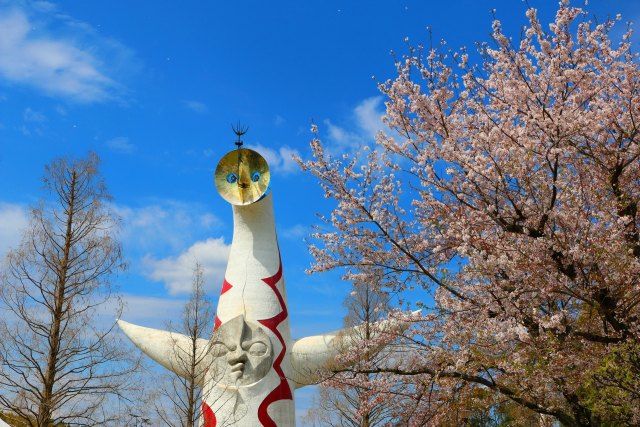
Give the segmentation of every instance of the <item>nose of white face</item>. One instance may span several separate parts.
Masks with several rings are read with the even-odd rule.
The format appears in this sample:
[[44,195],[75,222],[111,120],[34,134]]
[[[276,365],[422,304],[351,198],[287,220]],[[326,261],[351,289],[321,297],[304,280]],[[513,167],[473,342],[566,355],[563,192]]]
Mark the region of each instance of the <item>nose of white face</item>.
[[227,360],[230,365],[243,364],[244,364],[248,359],[246,352],[240,347],[242,346],[237,346],[235,351],[229,352],[227,355]]
[[227,353],[227,361],[230,367],[230,376],[233,380],[237,381],[244,375],[245,365],[248,359],[246,352],[238,345],[234,351]]

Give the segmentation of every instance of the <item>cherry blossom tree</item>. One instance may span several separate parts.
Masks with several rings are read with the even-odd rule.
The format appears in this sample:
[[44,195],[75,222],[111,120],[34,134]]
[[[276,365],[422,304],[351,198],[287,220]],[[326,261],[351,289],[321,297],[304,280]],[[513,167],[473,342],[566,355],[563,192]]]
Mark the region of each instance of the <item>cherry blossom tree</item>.
[[[344,268],[346,279],[357,279],[401,295],[421,295],[423,315],[407,333],[404,345],[412,351],[396,361],[357,367],[360,373],[382,373],[412,386],[416,395],[411,410],[409,425],[444,420],[452,402],[478,395],[488,403],[508,400],[543,417],[569,426],[600,425],[607,421],[607,411],[593,406],[593,387],[606,373],[607,354],[613,349],[637,343],[640,336],[640,217],[637,210],[640,197],[640,75],[637,55],[631,51],[630,30],[617,38],[611,35],[620,18],[591,22],[586,11],[563,0],[549,26],[541,24],[534,7],[527,10],[528,23],[517,42],[505,35],[499,20],[494,20],[490,43],[478,45],[477,65],[468,52],[418,46],[396,61],[397,77],[378,85],[386,99],[388,133],[379,133],[374,144],[355,153],[333,158],[316,136],[311,143],[314,158],[302,165],[319,179],[326,196],[337,203],[310,247],[315,260],[312,271]],[[617,369],[638,376],[633,363],[621,357]],[[628,418],[639,422],[640,406],[629,406]],[[620,381],[607,381],[607,387],[622,387]]]

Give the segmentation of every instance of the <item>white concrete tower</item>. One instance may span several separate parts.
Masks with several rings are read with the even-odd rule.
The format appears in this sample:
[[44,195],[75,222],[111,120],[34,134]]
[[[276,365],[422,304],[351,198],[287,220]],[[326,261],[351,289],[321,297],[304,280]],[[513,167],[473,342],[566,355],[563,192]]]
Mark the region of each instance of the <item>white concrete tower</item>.
[[[269,189],[269,170],[265,160],[257,152],[239,147],[223,157],[216,170],[216,186],[221,195],[232,204],[234,225],[233,238],[227,267],[218,305],[214,331],[210,340],[199,339],[197,353],[204,356],[200,367],[204,396],[202,404],[203,415],[201,425],[205,427],[238,426],[254,427],[259,426],[295,426],[294,389],[315,382],[317,369],[321,368],[338,353],[337,332],[304,338],[296,341],[291,339],[284,277],[275,228],[272,199]],[[180,375],[184,375],[176,358],[176,350],[189,351],[189,339],[179,334],[134,325],[120,320],[119,325],[136,346],[160,364]]]

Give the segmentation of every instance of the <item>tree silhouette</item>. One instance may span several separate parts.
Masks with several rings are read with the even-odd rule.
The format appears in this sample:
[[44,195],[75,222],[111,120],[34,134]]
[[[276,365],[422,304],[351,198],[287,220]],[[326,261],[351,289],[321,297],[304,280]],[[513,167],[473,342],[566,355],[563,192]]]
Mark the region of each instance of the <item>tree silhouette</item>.
[[120,416],[121,408],[128,404],[123,394],[135,383],[130,376],[137,367],[135,360],[130,360],[123,343],[112,333],[113,323],[101,324],[98,317],[100,311],[110,307],[119,310],[120,304],[111,282],[114,275],[124,267],[119,243],[114,237],[117,220],[104,203],[111,199],[98,172],[99,157],[91,152],[84,160],[57,159],[48,166],[43,178],[46,195],[31,212],[31,223],[24,233],[21,245],[8,254],[0,291],[2,315],[0,322],[0,408],[26,425],[42,427],[69,423],[98,425],[111,423]]

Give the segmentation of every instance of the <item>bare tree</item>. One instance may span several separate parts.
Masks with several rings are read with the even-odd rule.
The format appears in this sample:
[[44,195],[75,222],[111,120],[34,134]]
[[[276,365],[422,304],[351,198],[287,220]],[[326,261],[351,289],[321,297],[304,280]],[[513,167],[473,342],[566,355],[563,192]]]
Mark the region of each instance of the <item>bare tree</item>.
[[[397,414],[402,397],[399,389],[404,388],[400,382],[393,383],[384,378],[384,386],[381,382],[382,376],[377,374],[361,373],[331,373],[331,366],[329,366],[326,379],[320,384],[320,391],[314,407],[310,409],[304,421],[314,426],[371,427],[402,423]],[[389,295],[367,282],[355,281],[350,296],[346,299],[344,304],[348,311],[344,323],[350,333],[343,337],[345,348],[358,348],[357,364],[367,365],[388,357],[393,357],[389,352],[393,346],[385,348],[373,343],[379,335],[377,322],[381,321],[389,309]],[[397,400],[379,399],[382,389],[396,393]]]
[[208,337],[212,330],[214,314],[213,307],[204,290],[203,267],[196,261],[193,270],[192,290],[189,299],[184,308],[182,319],[177,328],[170,324],[170,329],[185,335],[191,344],[188,350],[181,346],[175,345],[176,359],[181,366],[175,368],[184,374],[184,377],[170,372],[167,384],[161,388],[160,393],[169,404],[167,408],[157,404],[156,411],[161,421],[167,426],[193,427],[198,425],[201,414],[200,407],[203,396],[202,384],[204,371],[200,366],[208,352],[198,351],[198,340]]
[[113,235],[117,225],[117,220],[104,203],[111,199],[98,172],[99,157],[91,153],[81,160],[58,159],[46,167],[43,181],[46,195],[31,213],[31,223],[24,233],[21,245],[8,254],[2,273],[0,292],[0,409],[25,425],[42,427],[60,423],[79,425],[112,425],[127,403],[124,394],[137,366],[135,361],[129,359],[122,342],[112,333],[113,322],[104,320],[107,309],[119,311],[121,304],[112,286],[113,276],[124,268],[120,245]]

